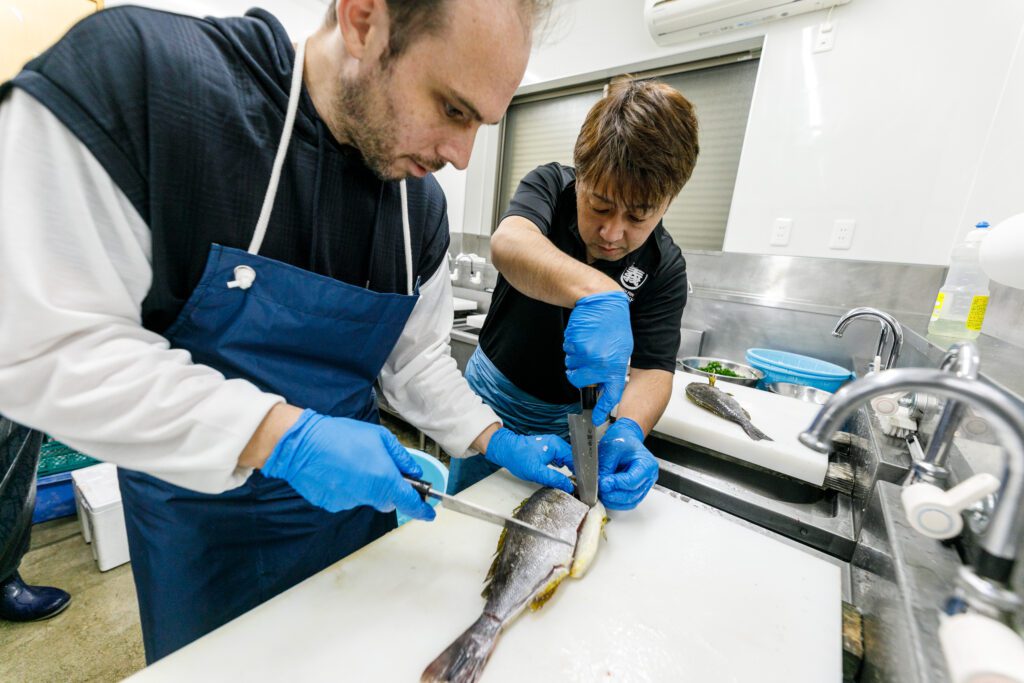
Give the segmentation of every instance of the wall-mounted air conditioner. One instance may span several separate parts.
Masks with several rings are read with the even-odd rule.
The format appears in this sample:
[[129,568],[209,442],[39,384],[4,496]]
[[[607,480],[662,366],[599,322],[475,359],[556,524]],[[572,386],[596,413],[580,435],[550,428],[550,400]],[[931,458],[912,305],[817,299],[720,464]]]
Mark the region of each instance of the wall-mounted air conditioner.
[[645,0],[644,16],[649,31],[659,45],[667,45],[719,35],[778,19],[846,4],[851,0]]

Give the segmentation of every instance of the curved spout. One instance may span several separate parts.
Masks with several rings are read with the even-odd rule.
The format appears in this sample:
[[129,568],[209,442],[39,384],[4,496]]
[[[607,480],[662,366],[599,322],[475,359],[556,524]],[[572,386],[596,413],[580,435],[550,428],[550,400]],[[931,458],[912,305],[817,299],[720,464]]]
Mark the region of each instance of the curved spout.
[[874,308],[866,307],[859,307],[850,310],[839,319],[832,333],[835,337],[842,337],[847,326],[854,320],[861,318],[873,318],[879,321],[882,326],[877,353],[880,355],[885,344],[887,332],[891,335],[892,339],[889,353],[884,366],[885,370],[892,369],[896,364],[899,358],[904,340],[902,328],[898,321],[888,313]]
[[914,369],[894,369],[885,373],[876,373],[853,382],[839,389],[822,408],[809,427],[799,438],[805,446],[826,454],[829,450],[831,437],[860,405],[878,395],[907,390],[919,390],[956,400],[983,411],[1004,430],[1007,441],[1005,445],[1006,457],[997,506],[988,529],[981,543],[982,552],[977,565],[977,574],[1003,582],[1008,581],[1024,528],[1024,409],[1006,393],[980,381],[963,378],[939,369]]
[[[919,480],[942,486],[947,478],[946,460],[953,437],[966,411],[965,406],[957,400],[949,399],[933,432],[923,459],[912,464],[912,471],[907,483],[913,483]],[[980,355],[976,346],[970,342],[958,342],[950,346],[939,367],[941,370],[953,373],[957,377],[976,379],[980,368]]]

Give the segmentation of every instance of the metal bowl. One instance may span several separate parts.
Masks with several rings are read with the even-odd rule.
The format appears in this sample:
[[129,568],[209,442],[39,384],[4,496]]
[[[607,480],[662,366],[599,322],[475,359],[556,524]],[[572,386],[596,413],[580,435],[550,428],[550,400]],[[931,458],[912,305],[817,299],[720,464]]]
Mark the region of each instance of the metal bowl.
[[766,385],[767,390],[774,393],[798,399],[802,401],[822,405],[826,403],[833,394],[829,392],[809,386],[783,382],[774,382]]
[[700,356],[692,356],[677,360],[677,367],[686,372],[706,377],[710,377],[713,373],[708,373],[698,369],[715,360],[724,367],[742,376],[740,377],[731,377],[724,375],[714,374],[715,380],[739,384],[747,386],[754,386],[764,377],[764,373],[752,367],[725,359]]

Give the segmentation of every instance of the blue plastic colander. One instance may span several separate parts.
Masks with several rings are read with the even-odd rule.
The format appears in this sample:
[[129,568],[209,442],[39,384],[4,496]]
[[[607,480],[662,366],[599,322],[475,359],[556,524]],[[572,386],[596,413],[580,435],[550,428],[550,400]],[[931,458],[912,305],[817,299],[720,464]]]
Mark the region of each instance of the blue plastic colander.
[[831,392],[835,391],[853,376],[850,371],[835,364],[808,356],[772,349],[752,348],[747,350],[745,355],[747,363],[765,373],[765,377],[758,386],[762,386],[775,382],[786,382],[809,386]]
[[[447,491],[448,469],[437,458],[418,450],[406,447],[406,449],[423,469],[423,479],[429,481],[433,489],[442,492]],[[399,526],[411,519],[400,512],[397,514]],[[440,501],[435,498],[428,498],[427,502],[433,506],[437,506]]]

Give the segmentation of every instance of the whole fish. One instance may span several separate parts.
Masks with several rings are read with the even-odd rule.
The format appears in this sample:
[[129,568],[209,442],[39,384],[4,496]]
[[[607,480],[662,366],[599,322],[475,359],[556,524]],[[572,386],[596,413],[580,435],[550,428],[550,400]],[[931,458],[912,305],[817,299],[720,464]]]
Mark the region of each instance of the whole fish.
[[571,495],[554,488],[540,488],[515,511],[514,516],[575,543],[576,548],[506,527],[502,532],[483,594],[486,601],[482,615],[428,666],[420,678],[423,683],[451,682],[456,683],[471,683],[478,680],[502,630],[528,606],[533,610],[540,609],[550,598],[566,576],[581,577],[595,556],[605,516],[604,506],[600,503],[591,508]]
[[756,441],[763,440],[773,441],[772,439],[752,424],[749,414],[742,407],[735,398],[719,389],[712,384],[694,382],[687,385],[685,391],[688,398],[697,405],[721,417],[738,424],[751,439]]

